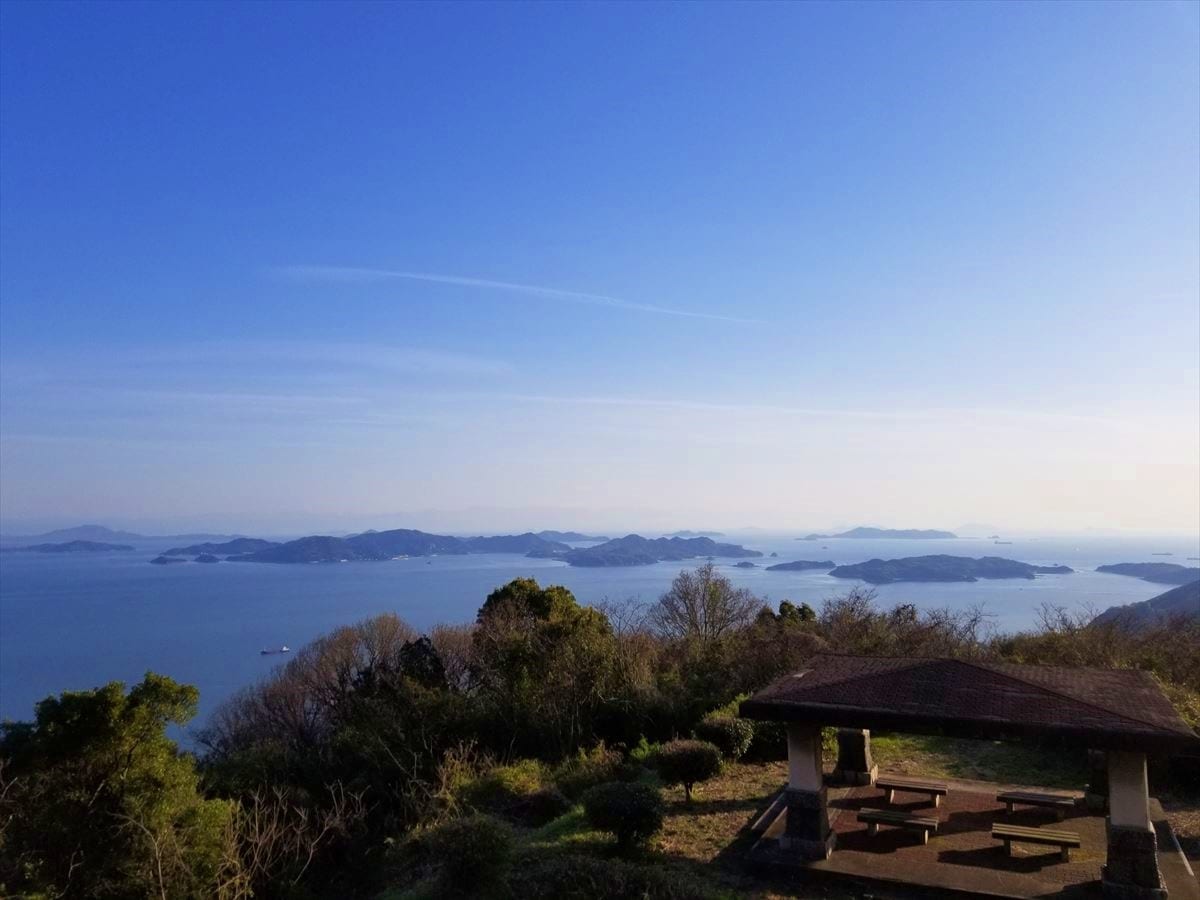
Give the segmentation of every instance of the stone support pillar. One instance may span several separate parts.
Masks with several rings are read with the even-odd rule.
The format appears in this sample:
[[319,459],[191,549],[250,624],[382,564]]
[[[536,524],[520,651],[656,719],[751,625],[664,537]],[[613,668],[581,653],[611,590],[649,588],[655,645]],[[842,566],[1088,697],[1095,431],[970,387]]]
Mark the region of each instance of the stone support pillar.
[[786,828],[781,839],[781,847],[802,857],[812,859],[827,858],[834,848],[835,836],[829,825],[827,809],[827,790],[823,782],[821,762],[821,736],[819,727],[790,722],[787,727],[789,772],[788,785],[785,792],[787,812]]
[[1109,815],[1107,825],[1107,858],[1102,875],[1103,896],[1112,900],[1164,900],[1167,895],[1158,867],[1156,834],[1150,819],[1146,758],[1143,753],[1124,751],[1108,751]]
[[879,770],[872,760],[869,729],[842,729],[837,730],[838,756],[834,776],[837,782],[844,785],[874,785]]

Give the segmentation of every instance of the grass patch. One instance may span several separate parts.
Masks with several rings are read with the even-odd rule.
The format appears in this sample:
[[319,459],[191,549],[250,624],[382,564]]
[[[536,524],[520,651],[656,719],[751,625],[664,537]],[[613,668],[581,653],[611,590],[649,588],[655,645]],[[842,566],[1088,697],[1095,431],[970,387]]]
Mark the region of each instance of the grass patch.
[[582,805],[576,805],[567,813],[528,833],[525,842],[527,848],[533,850],[568,850],[584,852],[594,851],[599,852],[612,842],[611,835],[592,829],[586,818]]
[[893,774],[927,777],[948,777],[980,781],[1081,790],[1088,779],[1083,752],[1067,749],[1056,751],[1013,743],[887,733],[872,733],[871,741],[874,760],[881,770]]

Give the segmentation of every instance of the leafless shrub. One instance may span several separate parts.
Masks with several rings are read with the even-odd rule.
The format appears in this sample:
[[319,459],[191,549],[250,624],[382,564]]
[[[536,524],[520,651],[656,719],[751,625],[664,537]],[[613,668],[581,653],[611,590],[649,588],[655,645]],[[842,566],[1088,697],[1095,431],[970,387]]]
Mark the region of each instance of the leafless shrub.
[[681,571],[650,613],[650,622],[660,635],[669,639],[694,641],[704,644],[712,642],[750,624],[764,605],[750,590],[735,588],[728,578],[718,572],[710,562],[692,571]]
[[298,885],[316,858],[336,841],[349,838],[365,820],[368,810],[362,793],[349,791],[340,783],[328,784],[325,802],[318,808],[293,802],[282,788],[255,791],[235,809],[232,825],[239,866],[235,877],[225,874],[231,896],[249,896],[235,893],[244,885]]
[[429,634],[433,646],[444,666],[447,682],[450,687],[462,691],[468,690],[472,685],[471,673],[474,659],[473,652],[473,636],[476,626],[466,624],[462,625],[436,625]]

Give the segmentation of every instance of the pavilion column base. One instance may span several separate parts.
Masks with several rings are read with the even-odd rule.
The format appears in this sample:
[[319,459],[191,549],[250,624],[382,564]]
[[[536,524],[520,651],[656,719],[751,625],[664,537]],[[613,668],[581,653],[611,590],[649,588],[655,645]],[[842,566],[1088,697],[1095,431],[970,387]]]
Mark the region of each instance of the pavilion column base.
[[879,768],[873,763],[870,744],[870,731],[863,729],[842,729],[837,730],[838,756],[834,771],[834,781],[839,784],[853,786],[866,786],[875,784]]
[[1156,835],[1152,827],[1148,829],[1128,826],[1115,826],[1109,823],[1107,828],[1108,836],[1107,861],[1102,871],[1102,894],[1108,900],[1166,900],[1168,895],[1158,868]]
[[784,793],[787,817],[784,832],[780,839],[780,848],[804,859],[827,859],[835,847],[836,835],[830,828],[827,809],[827,789],[823,787],[815,791],[787,788]]

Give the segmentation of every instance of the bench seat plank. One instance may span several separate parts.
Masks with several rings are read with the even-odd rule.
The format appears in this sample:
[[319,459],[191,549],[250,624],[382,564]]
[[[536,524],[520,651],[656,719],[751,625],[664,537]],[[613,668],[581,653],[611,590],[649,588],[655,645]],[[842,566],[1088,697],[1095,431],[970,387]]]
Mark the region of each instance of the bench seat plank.
[[1073,832],[1000,824],[993,824],[992,837],[1003,841],[1006,853],[1011,854],[1011,844],[1015,842],[1060,846],[1063,861],[1069,861],[1069,849],[1081,847],[1079,835]]
[[1023,805],[1050,808],[1054,810],[1060,820],[1064,817],[1066,812],[1072,810],[1075,806],[1075,800],[1071,797],[1059,795],[1026,791],[1008,791],[996,794],[996,801],[1005,803],[1007,812],[1011,814],[1014,810],[1014,805]]
[[859,812],[857,818],[859,822],[864,822],[868,824],[868,833],[874,835],[878,833],[878,826],[882,824],[909,830],[921,832],[923,843],[928,843],[929,833],[938,831],[939,822],[936,818],[917,816],[897,811],[885,810],[864,809]]
[[927,795],[931,798],[935,807],[940,806],[940,797],[948,795],[948,787],[945,783],[921,780],[882,777],[876,779],[875,785],[886,792],[887,803],[892,803],[896,792],[914,793]]

